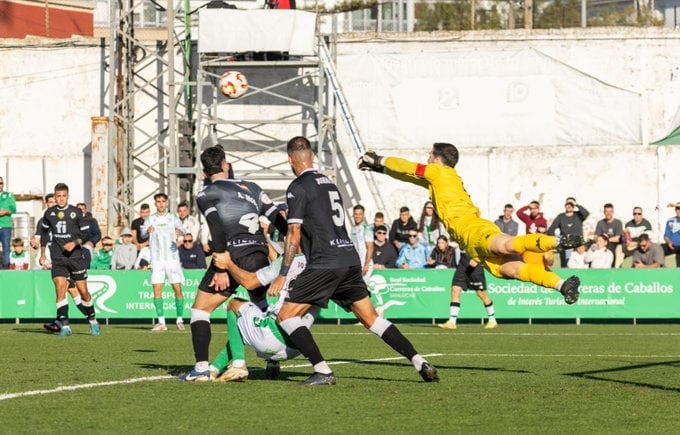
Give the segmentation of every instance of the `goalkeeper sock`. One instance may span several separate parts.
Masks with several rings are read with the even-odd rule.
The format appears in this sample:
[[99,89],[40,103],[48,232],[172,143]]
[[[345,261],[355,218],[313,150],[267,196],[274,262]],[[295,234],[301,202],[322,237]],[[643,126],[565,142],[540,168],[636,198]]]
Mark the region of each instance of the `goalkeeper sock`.
[[512,248],[517,254],[521,254],[527,251],[541,253],[551,251],[557,248],[558,240],[556,237],[543,235],[544,234],[527,234],[529,235],[517,236],[512,239]]
[[525,282],[530,282],[547,288],[558,289],[558,283],[560,282],[560,278],[554,273],[546,270],[542,265],[530,264],[524,264],[520,267],[518,279]]

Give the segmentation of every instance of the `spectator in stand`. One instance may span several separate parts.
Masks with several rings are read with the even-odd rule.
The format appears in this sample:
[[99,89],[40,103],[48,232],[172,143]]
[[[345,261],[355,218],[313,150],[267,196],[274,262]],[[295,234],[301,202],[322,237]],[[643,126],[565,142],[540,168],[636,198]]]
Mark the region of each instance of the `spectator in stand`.
[[13,250],[10,255],[9,270],[29,270],[30,266],[30,255],[28,251],[24,249],[24,241],[20,238],[16,238],[12,240],[12,246]]
[[419,242],[419,235],[416,229],[414,229],[409,231],[408,236],[409,243],[404,243],[399,251],[399,255],[396,262],[396,267],[403,269],[422,269],[426,267],[428,258],[427,248]]
[[446,234],[446,229],[439,219],[434,210],[434,206],[431,201],[427,201],[424,205],[419,219],[418,230],[420,237],[420,243],[424,244],[428,249],[428,256],[436,246],[439,236]]
[[[76,207],[80,209],[83,214],[85,222],[89,225],[90,231],[90,239],[82,246],[86,249],[85,254],[89,264],[91,261],[96,245],[102,240],[102,236],[101,232],[100,227],[97,220],[93,217],[92,213],[88,211],[86,203],[81,202],[76,204]],[[89,255],[89,258],[86,256]]]
[[585,262],[585,255],[587,249],[585,245],[581,245],[573,250],[571,255],[568,260],[567,267],[573,269],[585,269],[589,268],[589,264]]
[[455,268],[457,263],[456,251],[449,243],[448,237],[444,235],[440,235],[437,239],[436,247],[431,251],[430,256],[427,261],[427,265],[432,268]]
[[[40,249],[40,241],[42,229],[42,215],[44,215],[45,210],[56,205],[56,201],[53,193],[47,193],[44,198],[44,208],[41,213],[41,217],[39,218],[36,226],[36,230],[33,237],[31,238],[30,243],[31,248],[36,249]],[[42,267],[38,267],[38,269],[42,269]],[[47,254],[50,251],[46,251]]]
[[13,224],[11,215],[16,213],[16,202],[14,196],[9,192],[4,190],[4,179],[0,176],[0,245],[2,248],[2,261],[0,265],[0,268],[6,268],[9,266],[10,258],[10,240],[11,240]]
[[373,223],[371,224],[371,228],[374,232],[375,233],[377,227],[380,226],[384,226],[388,234],[390,230],[390,225],[386,223],[385,224],[385,220],[384,213],[379,211],[375,213]]
[[495,223],[503,233],[513,236],[516,236],[518,233],[518,223],[512,218],[514,210],[514,208],[512,204],[509,203],[504,206],[503,214],[499,216]]
[[666,224],[664,234],[664,243],[663,247],[665,255],[675,254],[676,267],[680,267],[680,202],[668,204],[668,207],[674,207],[676,216],[669,219]]
[[373,250],[374,234],[369,225],[365,219],[365,209],[362,205],[358,204],[353,207],[353,224],[351,228],[350,236],[355,249],[359,256],[361,262],[362,274],[364,280],[368,285],[373,269]]
[[145,221],[149,217],[150,213],[150,207],[148,203],[143,203],[140,207],[139,217],[133,220],[131,224],[131,229],[133,237],[133,242],[137,248],[138,252],[142,250],[142,248],[147,247],[149,243],[149,234],[142,234],[141,229]]
[[137,257],[137,248],[132,242],[132,233],[129,228],[125,228],[121,233],[121,243],[116,245],[113,251],[113,255],[111,259],[111,270],[130,270],[134,269],[135,264]]
[[612,268],[614,258],[614,254],[607,248],[609,241],[607,234],[598,234],[596,240],[587,251],[585,254],[585,262],[589,264],[591,269],[608,269]]
[[632,253],[632,268],[642,268],[653,269],[665,267],[665,256],[662,247],[651,242],[648,234],[643,233],[639,236],[637,249]]
[[651,223],[643,217],[643,211],[641,207],[636,206],[633,210],[633,219],[627,222],[624,227],[624,239],[623,248],[625,256],[631,256],[636,249],[638,245],[640,235],[644,233],[649,234],[652,230]]
[[377,225],[376,227],[373,245],[373,257],[374,269],[387,269],[396,268],[395,264],[398,257],[397,251],[393,244],[387,240],[387,227],[384,225]]
[[[568,197],[565,202],[565,211],[557,216],[546,232],[554,237],[559,229],[559,235],[562,236],[566,234],[583,236],[583,224],[589,215],[589,211],[581,205],[577,204],[576,200],[572,197]],[[560,250],[560,267],[568,267],[568,260],[574,249]]]
[[398,252],[403,245],[408,245],[410,242],[409,237],[410,231],[417,231],[418,225],[410,214],[409,208],[405,206],[400,208],[400,213],[399,218],[393,221],[389,234],[389,239],[394,245]]
[[183,244],[179,248],[179,259],[183,269],[206,269],[206,259],[202,247],[196,244],[192,233],[186,233],[183,238]]
[[602,220],[598,221],[595,230],[595,234],[600,235],[605,234],[608,239],[608,248],[614,255],[612,262],[612,266],[616,268],[620,268],[624,258],[622,246],[623,236],[623,226],[622,222],[614,217],[614,206],[610,203],[606,203],[604,206],[604,217]]
[[525,234],[536,234],[538,226],[548,228],[547,221],[540,209],[540,203],[534,200],[527,205],[520,208],[517,212],[517,216],[525,225]]
[[89,268],[93,270],[110,270],[113,256],[114,240],[110,237],[106,236],[102,238],[101,248],[97,249],[94,255],[91,260]]
[[187,233],[191,233],[197,240],[201,240],[200,237],[201,226],[199,221],[197,217],[191,214],[191,210],[186,202],[181,202],[177,207],[177,215],[182,223]]

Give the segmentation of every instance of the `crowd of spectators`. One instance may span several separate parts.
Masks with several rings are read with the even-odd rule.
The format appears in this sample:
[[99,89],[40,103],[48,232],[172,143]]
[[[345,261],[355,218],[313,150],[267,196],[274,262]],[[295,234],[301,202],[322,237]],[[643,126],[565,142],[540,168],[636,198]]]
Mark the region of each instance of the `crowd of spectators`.
[[[533,201],[520,207],[516,212],[512,203],[505,204],[502,214],[494,221],[502,232],[514,236],[519,232],[519,222],[523,223],[525,234],[544,233],[555,236],[572,235],[583,236],[587,242],[585,246],[559,252],[559,267],[579,269],[588,268],[598,269],[622,267],[625,258],[630,257],[630,268],[652,268],[665,267],[665,257],[675,255],[675,264],[680,268],[680,203],[670,203],[667,207],[675,209],[676,215],[666,222],[662,242],[654,244],[652,227],[649,221],[643,217],[642,207],[634,207],[632,219],[624,224],[614,216],[614,206],[610,202],[603,205],[603,216],[597,223],[594,230],[586,234],[584,224],[590,213],[587,208],[572,197],[567,197],[564,204],[564,211],[551,220],[544,215],[539,201]],[[386,224],[383,211],[375,213],[374,222],[370,225],[374,232],[373,262],[376,269],[393,268],[407,268],[411,269],[444,267],[451,258],[449,249],[457,259],[460,255],[457,244],[451,240],[436,215],[432,202],[426,200],[418,223],[411,215],[408,206],[399,208],[399,217],[392,222],[391,226]]]
[[[85,202],[75,204],[82,212],[89,227],[90,239],[83,245],[90,270],[150,270],[149,234],[143,234],[142,229],[151,212],[148,203],[141,204],[138,217],[133,220],[130,226],[123,229],[118,236],[113,237],[108,235],[103,236],[99,223],[88,210]],[[42,218],[44,211],[56,205],[53,194],[49,194],[44,197],[44,208],[38,220],[33,237],[26,241],[21,238],[10,239],[7,249],[2,245],[3,258],[0,269],[23,270],[51,270],[51,260],[49,256],[49,249],[46,249],[46,261],[41,265],[38,260],[40,249]],[[176,241],[182,266],[186,269],[203,269],[207,267],[206,259],[209,237],[205,238],[205,246],[198,237],[205,228],[191,211],[187,203],[180,203],[177,208],[177,215],[188,232]],[[3,216],[11,220],[11,215],[16,212],[15,200],[9,192],[4,193],[0,182],[0,223],[4,223]],[[5,235],[12,236],[12,226],[4,227],[0,226],[0,241]],[[5,264],[4,253],[7,253],[8,258]]]
[[[674,208],[676,215],[667,220],[662,239],[655,243],[652,225],[643,215],[643,208],[633,207],[632,218],[625,223],[615,217],[614,204],[604,203],[603,214],[593,230],[585,234],[584,223],[591,213],[573,197],[567,197],[564,204],[564,211],[551,220],[544,215],[539,201],[532,201],[519,207],[516,211],[512,203],[507,203],[495,222],[501,231],[513,236],[518,234],[521,221],[527,234],[545,232],[550,235],[582,235],[589,242],[583,247],[559,252],[560,268],[621,268],[625,258],[631,257],[629,265],[634,268],[652,268],[665,267],[667,256],[674,255],[676,265],[680,268],[680,202],[667,204],[669,208]],[[391,223],[386,222],[384,211],[375,212],[372,223],[365,220],[363,207],[357,204],[353,209],[354,222],[348,223],[353,230],[353,237],[361,247],[362,265],[367,273],[369,267],[377,269],[401,268],[416,269],[454,266],[460,253],[436,214],[434,204],[425,200],[419,217],[415,220],[407,206],[399,208],[399,217]],[[138,216],[116,237],[109,235],[103,236],[98,222],[87,209],[86,203],[82,202],[76,205],[83,213],[90,227],[90,240],[85,246],[91,259],[91,270],[143,270],[150,269],[149,236],[141,231],[151,212],[148,203],[141,204]],[[27,242],[19,238],[12,238],[12,214],[16,213],[16,203],[12,194],[4,189],[4,179],[0,176],[0,247],[2,251],[1,268],[18,270],[50,269],[49,257],[42,266],[31,259],[39,248],[40,219],[37,224],[36,235]],[[181,263],[184,269],[206,269],[206,258],[210,253],[206,224],[193,213],[189,204],[182,202],[177,206],[176,213],[187,233],[176,241]],[[55,206],[52,194],[45,195],[45,208]],[[278,237],[272,233],[272,240],[277,241]]]

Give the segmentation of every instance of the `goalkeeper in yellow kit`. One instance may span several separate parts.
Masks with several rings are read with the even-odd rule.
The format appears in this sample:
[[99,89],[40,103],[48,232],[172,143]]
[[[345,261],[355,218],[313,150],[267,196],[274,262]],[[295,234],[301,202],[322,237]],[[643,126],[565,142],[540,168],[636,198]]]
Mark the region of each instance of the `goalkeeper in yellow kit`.
[[566,235],[560,238],[539,234],[530,234],[522,236],[512,236],[505,234],[493,223],[480,217],[480,212],[464,188],[463,183],[455,168],[458,161],[458,150],[454,145],[446,143],[435,143],[429,153],[428,164],[421,164],[394,157],[383,157],[369,151],[360,158],[358,164],[359,169],[383,172],[395,178],[419,185],[428,189],[438,215],[451,236],[472,259],[479,263],[495,277],[519,280],[558,290],[563,296],[567,304],[572,304],[578,301],[580,280],[575,275],[564,280],[538,262],[524,262],[521,254],[528,252],[542,253],[557,249],[568,249],[584,244],[580,236]]

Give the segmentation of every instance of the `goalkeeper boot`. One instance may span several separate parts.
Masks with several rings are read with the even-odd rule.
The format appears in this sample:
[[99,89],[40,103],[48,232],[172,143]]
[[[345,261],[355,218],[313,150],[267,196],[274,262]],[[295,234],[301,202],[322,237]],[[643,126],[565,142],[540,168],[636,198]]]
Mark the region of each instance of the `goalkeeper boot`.
[[560,289],[560,293],[564,296],[565,304],[574,304],[578,300],[579,296],[579,291],[580,279],[575,276],[571,276],[565,281]]
[[316,372],[307,379],[307,380],[301,383],[302,386],[313,386],[332,385],[336,385],[336,378],[333,373],[325,374]]
[[586,243],[581,235],[565,234],[559,237],[558,246],[558,250],[562,250],[573,249]]
[[439,382],[439,378],[438,373],[436,368],[427,362],[424,362],[419,373],[424,381],[430,383],[435,383]]

